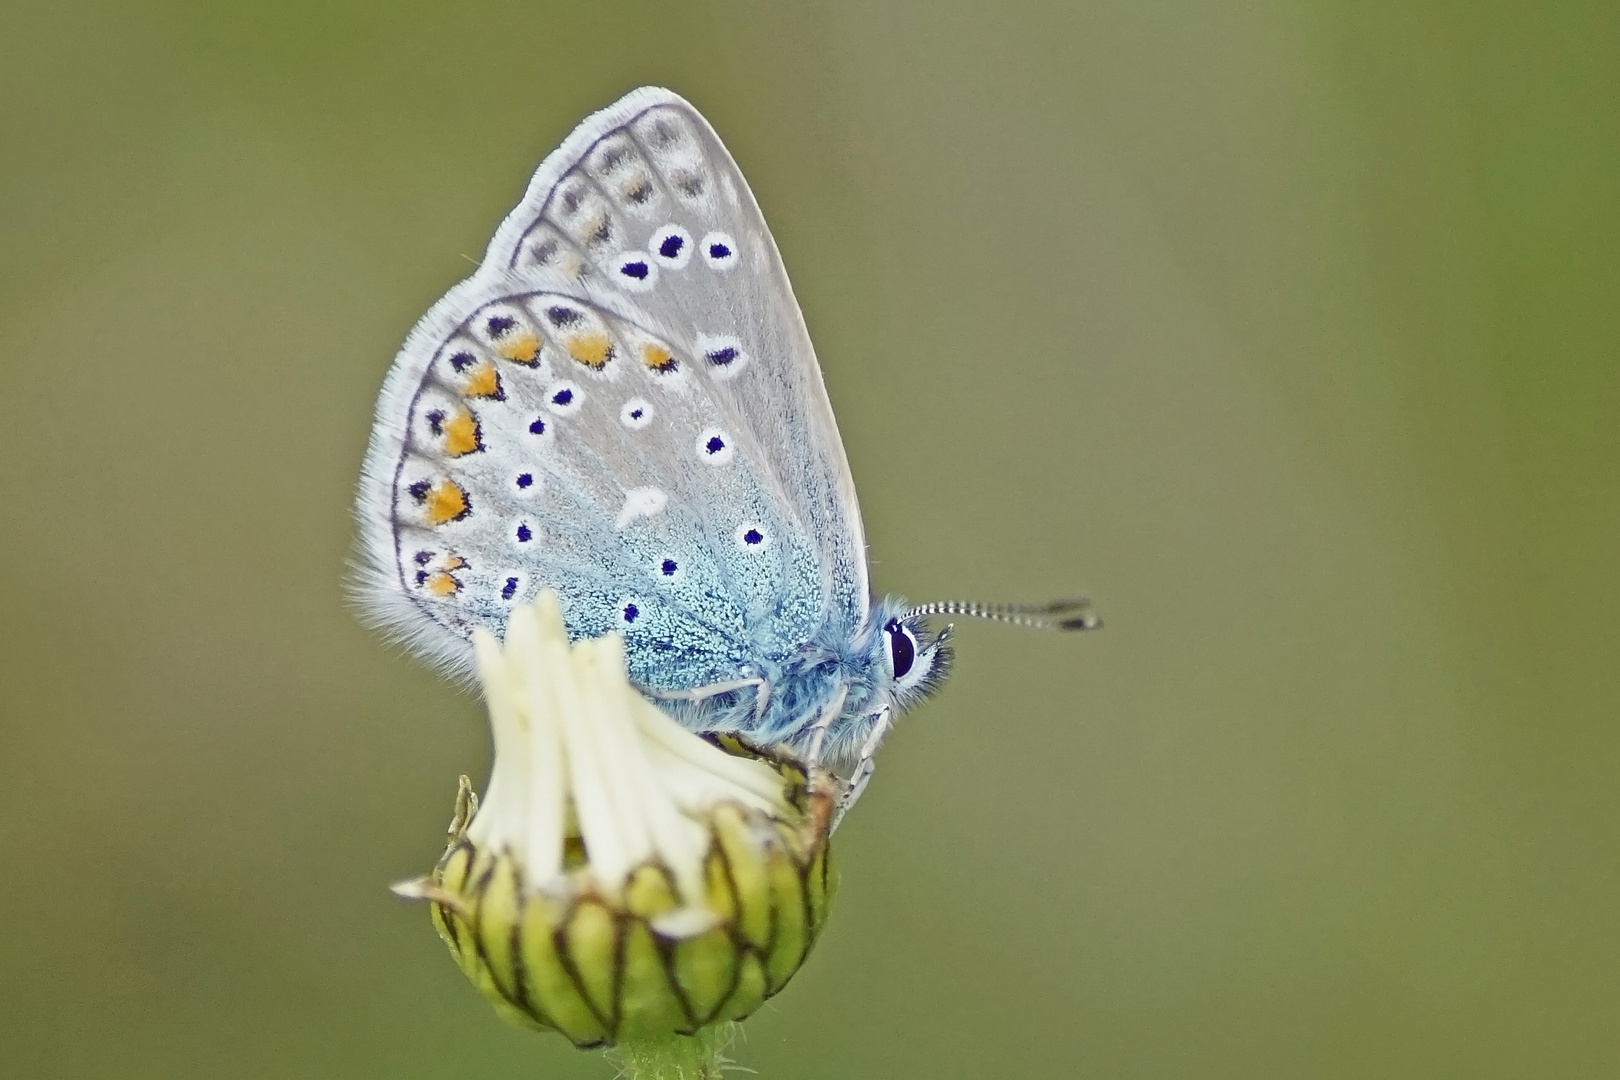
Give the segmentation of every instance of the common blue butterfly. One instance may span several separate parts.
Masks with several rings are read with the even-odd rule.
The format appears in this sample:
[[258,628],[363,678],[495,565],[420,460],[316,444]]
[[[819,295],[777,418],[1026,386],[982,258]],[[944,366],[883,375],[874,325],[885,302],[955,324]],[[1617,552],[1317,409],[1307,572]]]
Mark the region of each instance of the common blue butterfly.
[[623,634],[630,674],[647,694],[693,731],[734,732],[835,764],[850,775],[846,807],[869,779],[873,753],[897,714],[937,687],[950,667],[949,628],[930,634],[928,615],[963,614],[1068,630],[1098,625],[1083,599],[1030,608],[872,600],[857,496],[817,362],[778,252],[743,176],[710,126],[689,104],[668,90],[642,87],[584,121],[540,166],[519,206],[502,222],[476,272],[436,303],[411,332],[383,384],[358,496],[364,604],[375,621],[426,658],[460,674],[472,671],[471,632],[479,624],[503,637],[508,611],[544,587],[557,591],[570,635]]

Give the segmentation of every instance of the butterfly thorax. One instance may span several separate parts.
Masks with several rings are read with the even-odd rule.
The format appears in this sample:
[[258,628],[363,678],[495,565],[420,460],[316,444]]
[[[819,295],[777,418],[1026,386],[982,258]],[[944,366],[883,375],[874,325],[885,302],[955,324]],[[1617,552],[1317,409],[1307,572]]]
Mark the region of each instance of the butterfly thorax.
[[[830,619],[815,636],[782,655],[759,658],[738,672],[737,682],[750,680],[749,684],[706,695],[688,701],[664,702],[673,716],[692,731],[735,732],[767,745],[785,745],[802,754],[812,750],[818,726],[824,726],[820,755],[830,762],[847,764],[855,760],[876,726],[887,723],[938,687],[948,669],[950,654],[943,637],[931,637],[918,620],[904,620],[905,603],[894,597],[884,597],[853,634]],[[897,666],[896,635],[902,636],[899,655],[902,666]]]

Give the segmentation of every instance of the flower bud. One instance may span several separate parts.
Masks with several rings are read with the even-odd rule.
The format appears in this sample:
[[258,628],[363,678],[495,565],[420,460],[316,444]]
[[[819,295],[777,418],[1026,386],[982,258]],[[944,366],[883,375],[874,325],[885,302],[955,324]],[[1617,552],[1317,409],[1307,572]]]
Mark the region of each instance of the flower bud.
[[504,645],[480,628],[473,640],[494,735],[495,765],[482,803],[462,776],[446,851],[430,876],[395,887],[398,894],[429,900],[434,923],[468,977],[504,1017],[522,1025],[558,1031],[582,1048],[656,1039],[746,1017],[788,982],[825,922],[835,882],[827,842],[839,782],[830,773],[731,736],[695,736],[642,697],[628,682],[621,639],[614,634],[570,645],[553,593],[513,610]]

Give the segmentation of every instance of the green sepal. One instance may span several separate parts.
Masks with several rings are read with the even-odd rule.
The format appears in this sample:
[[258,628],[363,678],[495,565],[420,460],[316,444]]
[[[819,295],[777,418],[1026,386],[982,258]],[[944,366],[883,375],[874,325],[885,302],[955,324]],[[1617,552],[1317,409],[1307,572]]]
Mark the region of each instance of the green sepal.
[[741,1020],[752,1014],[763,1002],[766,995],[766,982],[763,966],[758,955],[749,951],[742,958],[736,986],[729,998],[720,1010],[720,1015],[725,1019]]
[[520,877],[515,861],[509,854],[501,854],[482,881],[476,911],[477,945],[489,974],[503,999],[514,1002],[518,1000],[518,979],[514,937],[521,918]]
[[675,943],[673,947],[673,966],[677,984],[684,993],[698,1023],[707,1023],[714,1018],[734,985],[739,957],[737,949],[725,927],[717,927],[701,935]]
[[733,805],[722,805],[713,812],[715,831],[730,877],[738,907],[737,925],[746,939],[757,948],[768,948],[771,928],[771,899],[764,855],[760,848],[759,837],[740,809]]
[[552,1024],[578,1046],[596,1046],[608,1041],[608,1029],[587,1001],[565,967],[557,948],[557,930],[568,910],[565,903],[544,893],[530,895],[525,904],[519,936],[520,950],[529,996]]
[[585,993],[586,999],[598,1015],[609,1019],[610,1027],[616,1018],[615,989],[617,930],[613,914],[601,901],[588,899],[578,902],[562,933],[564,953]]
[[767,855],[766,865],[774,917],[774,932],[769,952],[765,958],[765,973],[767,977],[767,992],[773,994],[782,988],[798,968],[804,956],[807,945],[807,903],[801,869],[793,860],[787,847],[773,844]]
[[625,933],[620,1001],[620,1019],[617,1034],[618,1039],[641,1039],[662,1036],[694,1026],[694,1018],[689,1017],[671,982],[670,973],[654,935],[646,923],[637,920],[629,923]]

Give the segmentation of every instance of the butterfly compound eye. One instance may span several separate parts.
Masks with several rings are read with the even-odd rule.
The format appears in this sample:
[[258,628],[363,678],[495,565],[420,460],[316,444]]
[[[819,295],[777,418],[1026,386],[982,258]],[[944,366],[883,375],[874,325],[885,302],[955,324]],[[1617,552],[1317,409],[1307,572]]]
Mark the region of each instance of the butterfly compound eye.
[[916,656],[916,641],[910,631],[897,619],[889,619],[884,628],[889,640],[892,675],[897,679],[902,678],[908,674],[914,665]]

